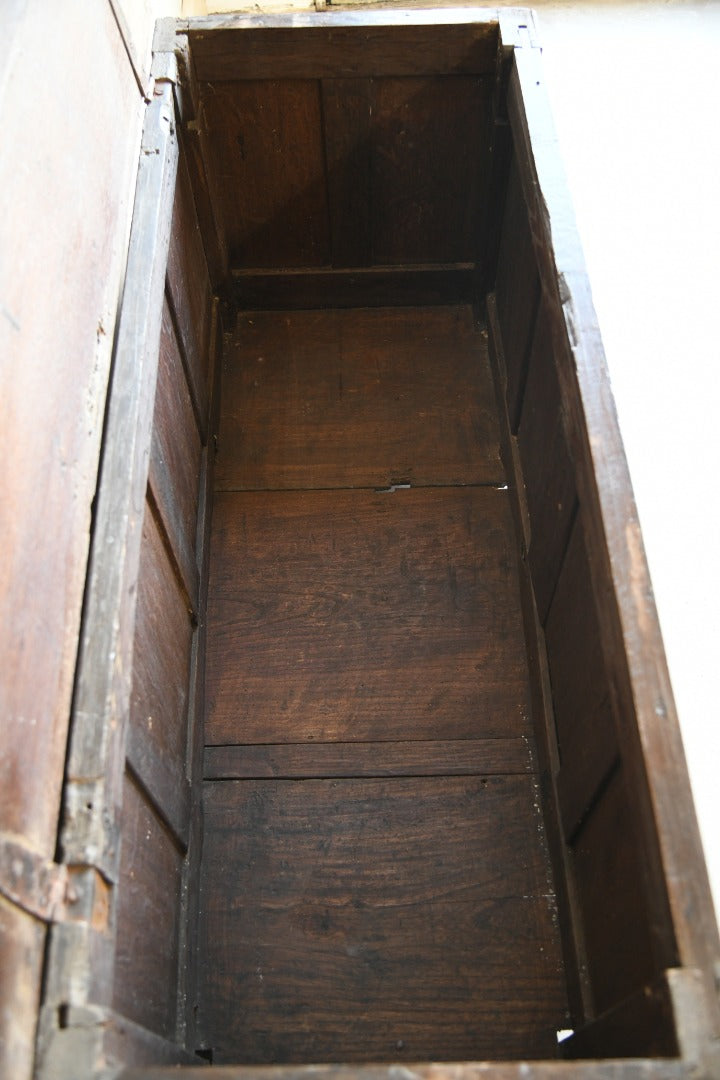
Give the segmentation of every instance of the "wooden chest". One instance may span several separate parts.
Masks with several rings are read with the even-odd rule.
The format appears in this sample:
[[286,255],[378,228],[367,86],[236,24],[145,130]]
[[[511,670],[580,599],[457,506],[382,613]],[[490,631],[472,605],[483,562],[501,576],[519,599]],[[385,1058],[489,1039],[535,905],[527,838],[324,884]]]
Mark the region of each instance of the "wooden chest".
[[50,1077],[182,1075],[211,1062],[227,1075],[330,1076],[495,1078],[712,1076],[718,1067],[717,936],[642,543],[586,275],[548,113],[531,15],[519,9],[383,10],[163,21],[156,32],[155,97],[148,107],[105,436],[67,770],[60,852],[72,890],[65,914],[51,929],[40,1028],[39,1075]]

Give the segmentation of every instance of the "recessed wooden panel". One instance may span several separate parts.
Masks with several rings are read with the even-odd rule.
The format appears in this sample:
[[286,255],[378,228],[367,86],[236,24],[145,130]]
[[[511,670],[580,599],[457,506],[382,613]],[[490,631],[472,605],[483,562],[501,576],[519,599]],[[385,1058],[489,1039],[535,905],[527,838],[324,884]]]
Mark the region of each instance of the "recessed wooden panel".
[[272,267],[318,266],[330,263],[329,229],[321,111],[320,85],[317,81],[283,80],[214,82],[205,86],[203,99],[231,264],[235,266]]
[[322,104],[327,171],[328,203],[330,213],[332,262],[334,267],[367,267],[372,263],[371,148],[372,101],[372,82],[368,79],[335,79],[322,81]]
[[372,140],[372,231],[373,261],[377,265],[474,261],[478,256],[480,209],[486,184],[482,171],[487,90],[481,80],[470,78],[409,78],[374,80],[373,87]]
[[403,13],[403,21],[399,25],[395,13],[378,11],[350,12],[325,12],[312,17],[312,26],[304,11],[287,16],[287,25],[264,26],[251,18],[233,18],[233,27],[224,26],[222,17],[192,20],[190,35],[193,57],[198,78],[202,80],[295,78],[302,79],[365,76],[467,73],[493,74],[497,65],[498,21],[475,22],[465,12],[439,9],[429,15],[421,11]]
[[126,776],[123,788],[123,816],[120,876],[118,887],[114,1009],[153,1032],[171,1039],[175,1037],[181,859],[171,839],[133,781]]
[[555,1031],[564,1016],[564,993],[552,898],[547,894],[546,869],[532,779],[523,777],[334,781],[227,781],[205,784],[206,838],[203,859],[204,956],[201,1031],[217,1062],[437,1060],[550,1056],[554,1051]]
[[215,486],[226,489],[365,486],[379,487],[401,482],[417,484],[504,483],[499,448],[499,429],[485,339],[475,330],[470,307],[449,307],[248,314],[239,318],[235,343],[226,366]]
[[209,347],[211,324],[211,289],[192,191],[185,161],[181,153],[178,165],[178,174],[167,268],[167,284],[174,317],[176,321],[187,368],[188,380],[197,412],[203,439],[206,431],[208,404]]
[[622,769],[617,768],[573,844],[573,865],[580,904],[590,979],[596,1012],[600,1014],[652,981],[657,972],[654,964],[651,927],[649,923],[637,841]]
[[133,658],[133,678],[130,709],[129,758],[155,799],[176,821],[184,800],[188,697],[190,658],[193,631],[187,606],[150,507],[146,504],[140,560]]
[[575,477],[564,428],[559,386],[552,346],[548,313],[545,306],[541,305],[535,325],[518,437],[530,523],[531,537],[529,559],[538,612],[541,622],[545,620],[562,562],[576,502]]
[[604,661],[581,515],[575,523],[546,626],[546,638],[561,766],[558,780],[561,796],[561,809],[566,836],[570,836],[618,753],[609,675]]
[[527,208],[523,195],[516,164],[513,158],[510,170],[506,197],[496,280],[497,309],[501,328],[507,375],[507,404],[512,432],[516,432],[527,367],[527,354],[534,322],[539,293],[539,279],[528,219]]
[[515,737],[529,733],[528,686],[508,492],[484,488],[436,489],[376,494],[368,492],[216,493],[208,612],[207,743],[388,740]]
[[197,603],[197,582],[196,537],[201,456],[201,443],[169,308],[164,302],[149,473],[149,481],[176,558],[182,572],[185,585],[193,604]]

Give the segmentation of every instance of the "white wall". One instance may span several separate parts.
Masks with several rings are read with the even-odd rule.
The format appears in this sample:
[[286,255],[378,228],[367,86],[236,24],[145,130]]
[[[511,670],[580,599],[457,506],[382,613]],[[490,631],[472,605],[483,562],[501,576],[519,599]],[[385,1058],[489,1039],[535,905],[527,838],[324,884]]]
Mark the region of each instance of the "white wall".
[[583,243],[638,505],[717,911],[720,907],[720,711],[716,680],[720,667],[720,499],[718,477],[720,434],[720,4],[675,1],[662,3],[536,3],[547,84]]

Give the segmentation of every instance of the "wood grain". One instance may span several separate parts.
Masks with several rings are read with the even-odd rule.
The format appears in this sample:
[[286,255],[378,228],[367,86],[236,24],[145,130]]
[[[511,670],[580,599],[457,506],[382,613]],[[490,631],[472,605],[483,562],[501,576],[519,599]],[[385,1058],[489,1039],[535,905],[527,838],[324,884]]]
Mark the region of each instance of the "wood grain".
[[221,210],[231,266],[322,266],[330,263],[330,242],[319,82],[287,78],[261,81],[212,82],[203,88],[203,105],[214,172],[217,178]]
[[472,304],[477,296],[474,268],[469,264],[370,268],[356,267],[350,270],[332,270],[233,271],[228,288],[234,308],[239,311],[296,310],[347,308]]
[[271,18],[234,18],[231,25],[221,17],[188,20],[189,36],[198,78],[211,80],[236,79],[240,72],[245,79],[306,79],[454,73],[493,74],[497,60],[497,21],[474,21],[470,13],[434,11],[432,17],[420,11],[403,13],[402,23],[389,12],[367,12],[324,12],[318,16],[301,13]]
[[539,308],[530,351],[527,381],[518,433],[518,439],[529,514],[531,537],[529,548],[529,559],[539,618],[544,623],[560,570],[576,506],[574,469],[564,429],[563,412],[552,345],[548,313],[544,305]]
[[149,473],[149,483],[176,561],[181,571],[185,588],[192,604],[196,609],[198,597],[198,571],[196,553],[196,534],[201,451],[200,438],[168,303],[164,301]]
[[259,781],[206,783],[207,834],[203,860],[204,976],[201,1029],[218,1062],[360,1060],[545,1056],[553,1051],[554,1027],[564,1016],[561,964],[547,887],[532,780],[521,777],[286,782]]
[[168,835],[132,780],[126,776],[123,791],[123,834],[116,916],[117,922],[113,1008],[154,1033],[170,1038],[175,1035],[180,867],[180,856]]
[[146,503],[138,578],[128,754],[133,767],[180,837],[185,837],[187,828],[187,797],[185,774],[188,702],[188,688],[193,631],[186,601],[181,591],[151,507]]
[[211,289],[190,181],[184,155],[179,160],[167,270],[167,291],[178,334],[190,389],[203,442],[207,431],[208,397],[209,343],[211,319]]
[[239,317],[235,342],[226,366],[215,486],[224,489],[367,486],[380,487],[403,482],[415,484],[505,483],[499,455],[499,430],[485,342],[474,326],[470,307],[312,312],[254,313]]
[[373,98],[371,81],[367,79],[326,79],[321,82],[323,129],[327,174],[328,205],[330,215],[332,263],[334,267],[367,267],[372,263],[371,132]]
[[528,739],[506,739],[458,740],[452,742],[418,741],[399,743],[344,743],[237,746],[208,746],[205,750],[204,778],[208,780],[277,778],[282,779],[349,778],[398,776],[481,775],[527,773],[534,771],[532,753]]
[[603,654],[581,515],[576,521],[546,625],[546,644],[553,694],[554,710],[561,764],[558,780],[565,833],[567,839],[571,836],[617,756],[618,746],[610,678]]
[[375,494],[370,492],[216,493],[208,614],[207,716],[206,741],[212,744],[267,742],[390,740],[517,737],[530,732],[527,677],[507,492],[484,488],[440,489]]
[[527,353],[532,333],[539,293],[539,280],[527,210],[514,157],[511,164],[507,188],[496,279],[496,297],[505,357],[507,385],[506,389],[508,410],[512,433],[516,433],[527,368]]
[[[656,972],[651,928],[648,921],[646,886],[639,861],[637,836],[631,816],[622,768],[617,768],[573,843],[573,866],[582,909],[590,979],[596,1013],[602,1013],[653,981]],[[642,1051],[642,1045],[636,1044],[636,1052]]]
[[411,78],[374,80],[373,85],[371,186],[372,196],[372,239],[373,263],[382,265],[476,261],[479,253],[480,208],[486,195],[483,137],[488,91],[481,79],[459,78]]

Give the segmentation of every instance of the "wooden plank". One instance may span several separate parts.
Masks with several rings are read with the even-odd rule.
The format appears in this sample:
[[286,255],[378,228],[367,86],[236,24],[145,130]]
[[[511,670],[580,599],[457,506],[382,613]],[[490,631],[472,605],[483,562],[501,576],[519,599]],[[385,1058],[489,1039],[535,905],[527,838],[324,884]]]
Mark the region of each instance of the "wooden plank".
[[[0,758],[0,828],[23,838],[48,860],[55,856],[71,706],[105,403],[118,297],[122,284],[141,119],[140,98],[109,4],[94,5],[83,20],[66,19],[64,11],[14,3],[2,4],[0,109],[6,150],[0,155],[0,189],[2,193],[2,257],[0,261],[0,391],[3,451],[0,456],[1,536],[0,591],[4,616],[0,624],[2,751]],[[7,1074],[19,1080],[27,1077],[19,1058]],[[3,1035],[13,1022],[11,1011],[0,1019]],[[40,39],[52,41],[51,56],[36,45]],[[103,93],[88,95],[89,86],[103,86]],[[75,62],[81,53],[85,57],[82,75]],[[51,301],[43,284],[52,279]],[[79,176],[87,188],[79,199]],[[29,969],[35,970],[35,960],[27,953]],[[17,1047],[15,1033],[6,1036]]]
[[372,109],[372,251],[374,264],[475,262],[479,255],[481,208],[487,193],[487,148],[484,136],[490,86],[477,78],[457,77],[453,78],[374,79]]
[[498,38],[497,21],[485,12],[435,9],[431,15],[421,11],[324,12],[316,15],[302,12],[276,16],[208,17],[188,20],[187,27],[197,75],[200,80],[261,79],[285,78],[298,79],[393,76],[410,76],[422,74],[492,74],[496,68]]
[[[626,791],[626,780],[622,769],[617,767],[572,844],[574,872],[582,911],[588,966],[596,1014],[602,1014],[654,980],[659,974],[656,964],[646,896],[647,886],[641,875],[638,860],[638,844]],[[637,1052],[645,1052],[641,1044]]]
[[[412,1075],[419,1080],[437,1080],[440,1073],[456,1080],[690,1080],[697,1076],[697,1065],[690,1061],[639,1058],[620,1061],[586,1061],[458,1062],[444,1067],[434,1063],[412,1063]],[[318,1065],[279,1065],[262,1067],[262,1080],[375,1080],[395,1080],[399,1065],[397,1061],[388,1064]],[[118,1080],[176,1080],[177,1070],[150,1068],[128,1069],[119,1074]],[[214,1080],[251,1080],[258,1076],[258,1066],[215,1066]],[[207,1075],[204,1069],[185,1068],[182,1080],[205,1080]]]
[[186,842],[188,823],[188,792],[185,778],[189,676],[193,630],[186,600],[181,591],[151,507],[146,502],[138,579],[128,753],[133,768],[181,842]]
[[[577,1028],[592,1011],[578,898],[561,820],[557,786],[559,759],[552,700],[552,691],[544,633],[540,622],[527,558],[521,558],[519,564],[520,593],[527,652],[535,748],[549,855],[558,899],[559,928],[564,954],[569,1013],[568,1028]],[[508,488],[517,537],[526,550],[529,543],[529,516],[517,438],[511,434],[505,390],[505,361],[494,292],[487,295],[488,342],[502,437],[502,454],[508,470]]]
[[179,161],[169,252],[167,263],[167,292],[178,335],[202,440],[204,441],[207,430],[208,396],[208,353],[211,312],[211,289],[187,166],[182,155]]
[[369,79],[325,79],[321,84],[323,130],[327,173],[328,203],[330,218],[332,263],[334,267],[367,267],[372,263],[371,138],[372,87]]
[[527,354],[533,328],[539,295],[539,280],[526,206],[516,164],[513,157],[509,173],[497,269],[495,293],[505,356],[507,385],[506,394],[512,434],[516,434],[527,368]]
[[564,430],[563,411],[553,353],[548,312],[542,305],[538,313],[530,353],[527,380],[518,432],[518,438],[528,505],[531,534],[529,558],[539,617],[543,623],[556,585],[577,503],[573,465]]
[[149,469],[149,483],[174,556],[181,572],[184,586],[193,608],[197,610],[198,594],[198,570],[195,552],[201,448],[200,438],[168,304],[164,301],[153,429]]
[[34,1048],[45,944],[45,925],[1,896],[0,897],[0,996],[0,1074],[9,1077],[31,1077],[33,1072]]
[[596,1058],[606,1056],[625,1058],[635,1056],[639,1053],[658,1058],[679,1056],[673,1005],[666,980],[661,979],[632,995],[576,1032],[562,1044],[562,1051],[567,1058]]
[[509,774],[533,772],[533,762],[528,740],[516,739],[457,740],[453,742],[349,743],[242,746],[208,746],[205,750],[204,779],[308,779],[319,778]]
[[131,1020],[157,1034],[170,1039],[175,1035],[180,864],[181,858],[171,839],[132,780],[126,776],[124,784],[122,852],[116,914],[117,926],[113,1007]]
[[319,82],[294,80],[288,76],[279,80],[257,81],[212,82],[203,87],[203,104],[213,169],[216,174],[231,267],[321,266],[330,264],[329,226]]
[[444,304],[472,304],[477,296],[474,269],[469,263],[447,266],[412,266],[385,268],[355,268],[351,270],[334,270],[300,271],[291,269],[276,271],[233,271],[229,285],[231,301],[238,311],[409,306]]
[[160,336],[163,289],[177,160],[171,87],[164,83],[148,108],[136,192],[136,211],[130,238],[127,273],[118,330],[113,377],[98,494],[67,771],[65,814],[62,843],[66,863],[97,866],[113,881],[118,867],[117,831],[131,683],[137,577],[140,553],[141,523],[145,500]]
[[576,520],[546,626],[546,642],[553,694],[555,721],[561,764],[558,780],[562,814],[566,838],[570,838],[617,756],[618,748],[610,675],[603,654],[581,514]]
[[366,486],[383,487],[398,483],[439,484],[504,483],[493,389],[484,339],[475,327],[469,307],[421,309],[383,309],[275,314],[257,313],[240,316],[224,380],[216,485],[224,489]]
[[[190,703],[187,738],[187,773],[191,787],[191,808],[188,847],[183,866],[178,982],[178,1040],[190,1048],[200,1046],[196,1031],[197,1014],[196,1010],[198,969],[201,962],[198,946],[200,856],[203,836],[202,779],[205,705],[206,629],[207,596],[210,556],[210,537],[215,453],[212,439],[203,451],[197,536],[201,570],[200,575],[201,587],[198,624],[194,638],[190,677]],[[219,301],[214,299],[211,340],[211,375],[209,431],[213,435],[218,431],[223,335],[223,328]]]
[[398,741],[432,739],[519,737],[530,733],[527,678],[511,520],[506,491],[484,488],[376,492],[216,493],[208,625],[206,741],[211,744],[319,741]]
[[226,781],[204,785],[207,828],[203,862],[204,957],[200,1028],[216,1062],[244,1062],[404,1059],[441,1060],[549,1055],[554,1050],[555,1030],[565,1016],[561,964],[547,882],[532,781],[530,777],[491,777],[337,781]]

